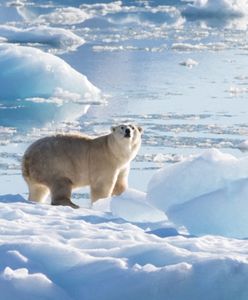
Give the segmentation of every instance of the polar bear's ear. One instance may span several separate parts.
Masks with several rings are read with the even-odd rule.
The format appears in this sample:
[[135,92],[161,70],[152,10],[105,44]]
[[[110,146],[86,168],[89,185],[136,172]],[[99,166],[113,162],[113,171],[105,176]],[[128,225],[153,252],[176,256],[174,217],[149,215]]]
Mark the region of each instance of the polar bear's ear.
[[139,126],[137,127],[140,133],[143,133],[143,128]]
[[115,126],[111,126],[111,132],[113,132],[117,129],[116,128]]

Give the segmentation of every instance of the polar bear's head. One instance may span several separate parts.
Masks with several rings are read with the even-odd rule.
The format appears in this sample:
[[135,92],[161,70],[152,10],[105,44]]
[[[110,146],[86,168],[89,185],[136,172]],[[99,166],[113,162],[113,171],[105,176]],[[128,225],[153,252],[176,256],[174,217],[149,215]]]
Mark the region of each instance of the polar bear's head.
[[133,159],[136,155],[140,147],[141,143],[141,136],[143,131],[141,127],[131,124],[119,124],[121,125],[111,127],[111,145],[112,151],[113,151],[122,157],[124,157],[126,161],[129,161]]
[[141,139],[141,135],[143,131],[141,127],[133,125],[134,124],[119,124],[121,125],[111,127],[111,130],[114,136],[118,139],[129,141],[132,143],[134,143]]

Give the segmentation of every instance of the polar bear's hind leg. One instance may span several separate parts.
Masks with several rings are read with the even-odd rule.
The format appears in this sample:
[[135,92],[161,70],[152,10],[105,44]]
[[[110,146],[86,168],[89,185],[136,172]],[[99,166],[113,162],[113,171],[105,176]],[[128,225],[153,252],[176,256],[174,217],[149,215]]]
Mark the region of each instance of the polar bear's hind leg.
[[70,206],[73,208],[79,208],[79,206],[75,204],[71,201],[72,185],[72,183],[70,179],[68,178],[59,178],[55,180],[50,188],[51,194],[51,204],[53,205],[57,205]]
[[28,182],[29,196],[28,200],[38,202],[43,202],[43,200],[47,197],[49,193],[49,189],[45,186],[37,183]]

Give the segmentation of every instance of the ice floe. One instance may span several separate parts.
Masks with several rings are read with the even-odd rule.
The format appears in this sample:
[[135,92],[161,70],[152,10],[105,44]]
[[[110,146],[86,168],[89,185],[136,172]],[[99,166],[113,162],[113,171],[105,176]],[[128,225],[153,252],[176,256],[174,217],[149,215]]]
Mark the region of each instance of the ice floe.
[[[49,24],[54,24],[58,25],[59,24],[68,25],[79,24],[92,17],[92,15],[78,8],[72,7],[64,7],[62,8],[58,8],[54,11],[50,13],[43,15],[39,15],[37,19],[35,19],[34,23]],[[25,18],[29,19],[27,13]]]
[[237,0],[195,0],[193,4],[189,4],[183,12],[184,16],[190,16],[196,18],[202,18],[200,17],[210,18],[214,17],[218,18],[223,17],[223,18],[228,17],[242,17],[246,14],[248,6],[248,4],[247,0],[235,1]]
[[190,58],[188,58],[188,59],[179,63],[180,65],[185,66],[189,68],[193,68],[193,67],[198,65],[199,63],[196,61]]
[[111,52],[130,51],[137,51],[156,52],[161,52],[165,50],[166,48],[166,46],[156,47],[143,47],[129,46],[128,45],[126,46],[118,45],[120,46],[112,45],[96,45],[92,47],[92,50],[95,52]]
[[[60,58],[32,47],[26,47],[10,44],[2,44],[0,47],[0,67],[2,71],[0,75],[1,84],[6,88],[1,91],[1,100],[5,103],[13,103],[21,105],[18,115],[14,109],[6,107],[6,110],[0,110],[1,120],[6,126],[7,119],[11,120],[10,114],[17,114],[11,119],[14,121],[20,121],[25,120],[26,125],[30,120],[39,123],[47,122],[47,120],[63,120],[63,121],[75,119],[86,112],[91,101],[95,103],[100,101],[101,95],[100,90],[90,83],[84,75],[78,72]],[[87,103],[86,106],[81,104]]]
[[61,28],[55,28],[43,26],[37,27],[33,27],[25,29],[21,29],[13,26],[4,25],[0,25],[0,36],[4,38],[9,42],[13,43],[30,44],[36,44],[36,43],[49,46],[53,49],[54,48],[53,52],[59,52],[61,53],[67,51],[72,51],[77,49],[77,48],[85,43],[84,39],[76,35],[72,31]]
[[173,50],[182,51],[201,51],[206,50],[219,51],[228,48],[228,45],[224,43],[220,42],[218,43],[203,43],[205,44],[200,43],[196,44],[186,43],[173,43],[171,47]]

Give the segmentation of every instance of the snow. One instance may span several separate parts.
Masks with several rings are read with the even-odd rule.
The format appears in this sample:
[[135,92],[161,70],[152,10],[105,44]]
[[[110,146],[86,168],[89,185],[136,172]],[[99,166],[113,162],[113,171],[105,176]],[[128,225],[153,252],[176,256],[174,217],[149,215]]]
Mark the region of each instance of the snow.
[[[174,230],[170,229],[163,223],[133,223],[117,217],[108,212],[104,212],[83,208],[76,210],[66,207],[53,207],[49,205],[32,204],[17,196],[6,196],[2,195],[0,203],[0,218],[1,222],[0,241],[0,279],[1,297],[6,300],[21,299],[115,299],[137,299],[141,294],[143,299],[152,299],[161,300],[167,297],[171,299],[240,299],[246,300],[248,296],[246,278],[248,274],[247,254],[248,248],[248,241],[226,238],[218,236],[205,236],[197,238],[180,235]],[[120,205],[119,210],[123,210],[123,205],[116,202],[115,210]],[[135,206],[137,216],[139,211],[143,214],[141,207]],[[132,199],[141,198],[145,196],[136,194]],[[133,202],[130,197],[127,207]],[[5,218],[6,212],[11,217]],[[16,215],[17,210],[22,217]],[[162,236],[163,231],[168,233]]]

